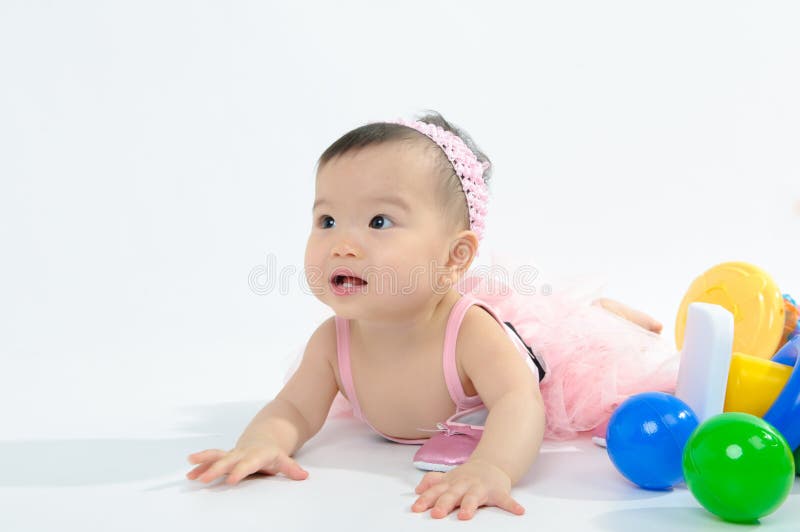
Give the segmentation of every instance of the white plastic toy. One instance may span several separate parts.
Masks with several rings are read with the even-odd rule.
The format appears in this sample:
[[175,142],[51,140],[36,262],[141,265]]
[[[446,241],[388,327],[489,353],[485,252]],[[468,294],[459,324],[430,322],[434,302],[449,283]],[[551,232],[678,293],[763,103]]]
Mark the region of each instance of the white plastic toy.
[[689,304],[675,396],[687,403],[693,410],[700,423],[713,416],[723,412],[726,389],[733,348],[734,328],[733,315],[727,310],[719,305],[697,302]]

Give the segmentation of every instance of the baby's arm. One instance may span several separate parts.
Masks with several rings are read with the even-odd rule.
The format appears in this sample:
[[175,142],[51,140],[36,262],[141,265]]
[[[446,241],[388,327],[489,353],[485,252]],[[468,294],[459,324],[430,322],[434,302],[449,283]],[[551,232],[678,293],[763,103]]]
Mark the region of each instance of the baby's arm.
[[302,445],[318,432],[322,426],[338,389],[332,365],[332,355],[336,348],[335,326],[332,318],[322,324],[311,337],[307,345],[299,368],[276,397],[255,416],[238,440],[234,449],[227,451],[211,449],[189,455],[189,461],[197,466],[187,474],[187,478],[210,482],[226,474],[228,484],[234,484],[250,474],[260,471],[269,474],[281,473],[295,480],[304,480],[309,475],[291,457]]
[[427,473],[415,490],[420,496],[411,509],[420,512],[432,507],[431,515],[436,518],[446,517],[457,505],[461,507],[458,518],[471,519],[478,507],[485,505],[496,506],[520,516],[525,509],[510,496],[511,488],[530,468],[538,454],[544,433],[545,422],[544,407],[537,379],[501,326],[481,308],[470,307],[459,332],[456,346],[459,360],[489,411],[482,437],[478,445],[466,463],[446,473]]

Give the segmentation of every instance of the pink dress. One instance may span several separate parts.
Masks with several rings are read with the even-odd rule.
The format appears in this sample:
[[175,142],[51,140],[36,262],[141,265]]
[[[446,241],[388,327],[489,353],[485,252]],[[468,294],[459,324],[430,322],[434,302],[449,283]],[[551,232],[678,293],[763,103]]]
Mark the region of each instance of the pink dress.
[[[459,283],[458,288],[463,297],[454,306],[448,321],[443,352],[443,365],[446,384],[458,412],[482,404],[478,396],[466,397],[455,369],[455,339],[465,312],[471,304],[480,304],[500,323],[507,322],[520,334],[522,342],[508,325],[504,326],[533,371],[538,371],[533,358],[546,365],[547,373],[540,385],[546,412],[546,439],[564,440],[604,425],[615,408],[630,395],[648,391],[674,392],[679,358],[675,348],[659,335],[650,332],[598,306],[591,305],[587,298],[566,292],[548,295],[519,293],[484,277],[468,276]],[[328,416],[354,415],[363,419],[350,369],[349,348],[349,326],[346,320],[336,318],[338,358],[342,383],[348,397],[353,399],[352,405],[339,393]],[[426,440],[397,440],[384,435],[389,439],[403,443],[421,443]]]
[[[455,350],[458,332],[468,308],[474,304],[482,307],[504,327],[510,339],[535,373],[543,377],[544,371],[543,364],[514,331],[511,327],[503,322],[489,305],[468,294],[461,297],[451,309],[446,326],[442,359],[445,381],[451,398],[456,406],[456,411],[460,412],[481,405],[482,401],[478,395],[467,396],[464,391],[457,371]],[[351,372],[349,320],[335,317],[337,336],[337,353],[339,370],[343,388],[349,400],[355,417],[364,421],[375,431],[387,439],[398,443],[413,444],[422,444],[428,439],[398,439],[382,433],[373,427],[363,415],[359,405],[358,396]]]
[[662,337],[592,303],[586,296],[578,295],[577,290],[558,292],[547,295],[538,293],[523,294],[490,277],[468,276],[459,283],[459,291],[479,298],[492,306],[502,319],[511,322],[527,344],[535,347],[547,363],[548,377],[540,385],[546,412],[546,439],[564,440],[606,424],[613,410],[630,395],[650,391],[674,392],[677,379],[679,355],[672,345]]

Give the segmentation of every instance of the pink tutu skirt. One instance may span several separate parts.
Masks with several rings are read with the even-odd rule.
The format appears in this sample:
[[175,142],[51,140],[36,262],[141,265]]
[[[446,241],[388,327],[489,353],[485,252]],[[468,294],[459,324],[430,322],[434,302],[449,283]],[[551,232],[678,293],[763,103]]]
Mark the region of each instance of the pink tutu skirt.
[[[575,283],[567,289],[547,291],[518,290],[494,277],[470,275],[460,281],[458,289],[463,294],[468,292],[490,305],[503,321],[509,321],[526,342],[543,358],[547,366],[547,374],[540,385],[546,411],[546,439],[565,440],[604,425],[615,408],[629,396],[646,391],[674,392],[677,378],[679,356],[674,347],[662,337],[628,321],[592,303],[592,293]],[[352,416],[352,410],[348,401],[338,393],[328,417]],[[286,381],[296,369],[302,355],[300,350],[286,376]]]
[[573,438],[580,432],[589,431],[606,423],[614,409],[630,395],[648,391],[674,392],[677,379],[679,356],[674,347],[663,338],[593,303],[588,291],[576,284],[568,289],[550,293],[530,290],[519,291],[501,281],[487,277],[469,276],[460,283],[459,292],[468,292],[492,306],[503,320],[511,322],[521,336],[544,360],[547,366],[547,374],[540,385],[546,411],[546,439],[563,440]]

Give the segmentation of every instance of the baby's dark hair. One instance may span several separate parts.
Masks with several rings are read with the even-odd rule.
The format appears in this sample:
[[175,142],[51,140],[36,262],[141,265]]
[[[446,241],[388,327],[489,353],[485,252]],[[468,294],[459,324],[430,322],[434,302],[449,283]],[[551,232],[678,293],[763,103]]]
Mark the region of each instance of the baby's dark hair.
[[[318,161],[318,168],[338,156],[370,146],[390,142],[424,142],[424,146],[433,150],[437,167],[442,177],[440,191],[444,209],[449,219],[454,221],[459,228],[468,229],[470,225],[466,197],[463,191],[459,177],[442,149],[425,135],[411,128],[399,124],[380,122],[361,126],[346,133],[332,144],[323,152]],[[484,172],[483,177],[488,186],[492,171],[491,163],[487,156],[479,149],[471,137],[462,129],[445,120],[439,112],[429,110],[417,120],[438,126],[460,137],[475,155],[480,162],[488,162],[489,166]]]

